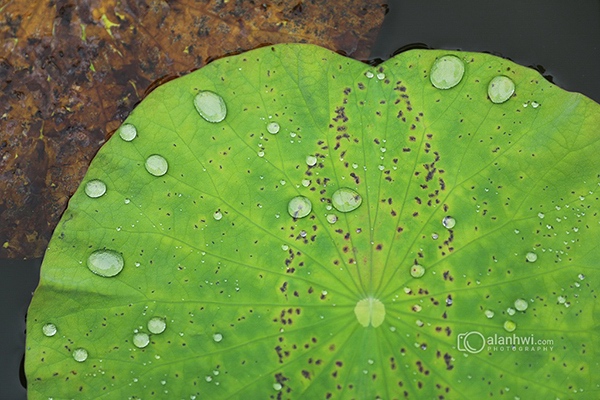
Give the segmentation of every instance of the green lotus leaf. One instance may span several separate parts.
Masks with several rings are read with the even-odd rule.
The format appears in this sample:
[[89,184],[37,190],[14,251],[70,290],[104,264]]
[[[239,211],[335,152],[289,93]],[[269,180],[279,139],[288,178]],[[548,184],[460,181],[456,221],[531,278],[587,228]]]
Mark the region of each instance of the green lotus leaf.
[[43,263],[40,283],[28,314],[26,368],[30,398],[168,399],[471,399],[475,398],[546,399],[600,399],[597,371],[600,363],[598,298],[600,106],[579,94],[566,92],[543,79],[538,73],[492,55],[449,51],[408,51],[374,67],[311,45],[277,45],[222,59],[156,89],[127,118],[124,131],[114,135],[97,154],[54,234]]

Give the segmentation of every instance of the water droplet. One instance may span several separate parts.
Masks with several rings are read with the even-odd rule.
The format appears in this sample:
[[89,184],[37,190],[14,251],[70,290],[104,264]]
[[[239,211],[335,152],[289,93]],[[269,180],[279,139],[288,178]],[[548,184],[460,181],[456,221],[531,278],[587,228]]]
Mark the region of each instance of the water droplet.
[[455,226],[456,222],[456,221],[453,217],[449,216],[447,216],[442,219],[442,224],[445,228],[450,229],[451,229]]
[[131,200],[129,198],[125,198],[124,200],[124,204],[130,204]]
[[535,101],[533,101],[532,100],[531,105],[534,108],[538,108],[540,105],[541,104]]
[[47,323],[42,327],[42,331],[45,336],[50,337],[54,336],[57,332],[57,330],[56,326],[52,323]]
[[498,104],[506,102],[514,93],[515,89],[515,84],[511,79],[506,76],[496,76],[489,82],[488,89],[488,96],[492,102]]
[[217,123],[222,121],[225,119],[227,112],[226,105],[222,97],[211,91],[201,91],[194,97],[194,105],[198,113],[208,122]]
[[355,191],[351,189],[347,188],[340,188],[333,193],[332,198],[332,204],[334,208],[341,212],[348,212],[352,211],[356,209],[361,205],[362,201],[362,197]]
[[284,243],[281,247],[283,251],[287,251],[289,248],[289,246],[285,244]]
[[264,157],[265,153],[263,150],[261,150],[257,152],[258,157]]
[[145,333],[139,332],[134,334],[133,339],[133,343],[136,347],[140,348],[144,348],[145,347],[149,344],[150,340],[149,335]]
[[119,135],[122,139],[123,140],[129,142],[133,140],[137,135],[137,130],[134,125],[127,123],[122,125],[119,129]]
[[516,328],[516,324],[514,321],[508,320],[504,322],[503,326],[505,330],[509,332],[513,332]]
[[514,305],[517,311],[524,311],[528,308],[528,304],[526,300],[522,299],[517,299],[516,301],[515,299]]
[[276,122],[272,122],[267,125],[267,131],[271,134],[276,134],[279,132],[280,128],[279,124]]
[[557,300],[559,304],[564,304],[566,302],[566,298],[562,296],[558,296]]
[[213,340],[216,342],[218,342],[222,341],[223,337],[221,333],[215,333],[213,336]]
[[539,212],[538,215],[539,218],[542,219],[545,217],[545,214],[541,212]]
[[415,322],[417,326],[422,327],[424,326],[424,322],[420,320],[416,320]]
[[305,161],[308,166],[312,166],[316,165],[317,162],[317,158],[315,156],[311,155],[307,156]]
[[357,303],[354,309],[355,315],[360,325],[364,327],[371,325],[375,328],[381,325],[385,318],[385,306],[380,300],[369,297],[356,302]]
[[536,261],[537,259],[537,254],[533,252],[528,252],[526,255],[526,261],[532,263]]
[[493,318],[494,314],[495,313],[491,310],[485,310],[485,313],[484,311],[485,316],[489,319]]
[[307,187],[310,186],[311,182],[311,180],[305,179],[301,181],[301,183],[303,187]]
[[124,261],[122,255],[112,250],[104,249],[102,250],[97,250],[90,254],[87,261],[87,266],[91,272],[103,277],[114,277],[122,271],[124,265]]
[[74,350],[73,349],[72,355],[75,361],[79,362],[83,362],[87,360],[88,354],[87,350],[86,350],[82,348],[78,348]]
[[506,309],[507,313],[507,314],[512,316],[513,315],[516,313],[515,309],[514,309],[510,307]]
[[381,80],[385,79],[385,74],[381,72],[376,75],[379,80]]
[[580,280],[584,280],[585,279],[585,275],[580,273],[578,276],[578,277]]
[[282,389],[282,385],[279,383],[274,383],[273,385],[273,389],[277,391],[280,391]]
[[374,75],[371,71],[367,71],[365,74],[366,77],[369,78],[369,79],[374,77]]
[[151,333],[156,334],[160,334],[164,332],[166,328],[166,321],[164,318],[158,317],[153,317],[148,321],[147,326],[148,329]]
[[436,233],[433,233],[431,236],[433,240],[437,240],[439,237],[440,236]]
[[338,219],[336,215],[334,214],[328,214],[326,217],[327,221],[331,224],[333,224],[338,221],[336,220]]
[[166,159],[159,155],[155,154],[150,156],[146,159],[145,166],[146,170],[152,175],[157,177],[165,175],[168,169],[168,164]]
[[457,85],[462,79],[465,70],[463,61],[457,57],[452,55],[446,55],[435,60],[431,68],[430,75],[430,80],[434,87],[441,89],[449,89]]
[[422,266],[418,264],[414,265],[413,265],[410,270],[410,275],[414,278],[419,278],[423,276],[425,272],[425,268]]
[[296,196],[289,201],[288,206],[288,213],[294,218],[301,218],[306,217],[310,213],[312,209],[312,205],[309,199],[303,196]]
[[213,218],[217,221],[221,220],[223,216],[221,212],[218,210],[219,211],[215,211],[213,215]]
[[96,198],[100,197],[106,193],[106,188],[107,190],[106,184],[100,180],[96,179],[87,182],[85,188],[85,194],[91,198]]

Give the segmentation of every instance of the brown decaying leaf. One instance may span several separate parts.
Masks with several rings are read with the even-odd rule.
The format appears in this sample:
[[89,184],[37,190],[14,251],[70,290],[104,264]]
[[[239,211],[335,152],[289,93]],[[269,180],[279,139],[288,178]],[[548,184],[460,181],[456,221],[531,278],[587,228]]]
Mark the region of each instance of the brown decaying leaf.
[[286,42],[314,43],[358,59],[367,59],[385,13],[384,1],[362,0],[251,1],[243,0],[202,1],[114,0],[41,0],[34,3],[24,0],[0,0],[0,194],[0,258],[29,258],[42,256],[51,234],[71,195],[75,191],[95,153],[154,84],[202,66],[214,58],[255,48],[262,45]]

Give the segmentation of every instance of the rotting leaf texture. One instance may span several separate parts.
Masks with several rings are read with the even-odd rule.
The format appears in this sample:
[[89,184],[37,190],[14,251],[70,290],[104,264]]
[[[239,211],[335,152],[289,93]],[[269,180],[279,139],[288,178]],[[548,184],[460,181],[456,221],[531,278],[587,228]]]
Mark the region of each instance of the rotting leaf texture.
[[290,42],[314,43],[359,59],[367,59],[386,11],[380,1],[315,0],[266,2],[242,1],[179,1],[51,0],[22,1],[0,1],[0,185],[0,219],[0,258],[30,258],[43,256],[51,234],[95,153],[141,99],[159,83],[204,65],[212,59],[273,43]]
[[[125,120],[137,130],[133,140],[115,134],[98,152],[55,232],[43,263],[41,281],[28,314],[26,368],[30,398],[225,398],[324,399],[425,398],[467,399],[509,395],[513,398],[598,398],[599,337],[597,333],[599,234],[598,170],[600,106],[579,94],[566,92],[543,79],[537,72],[487,54],[433,50],[406,51],[375,68],[312,45],[276,45],[225,58],[155,89]],[[434,87],[428,72],[450,54],[464,69],[449,88]],[[227,113],[219,123],[206,120],[194,106],[194,98],[204,90],[222,98]],[[489,83],[500,75],[514,82],[514,93],[503,102],[488,98]],[[153,174],[144,166],[157,155],[165,161],[163,174]],[[96,197],[86,193],[87,182],[103,181],[106,192]]]

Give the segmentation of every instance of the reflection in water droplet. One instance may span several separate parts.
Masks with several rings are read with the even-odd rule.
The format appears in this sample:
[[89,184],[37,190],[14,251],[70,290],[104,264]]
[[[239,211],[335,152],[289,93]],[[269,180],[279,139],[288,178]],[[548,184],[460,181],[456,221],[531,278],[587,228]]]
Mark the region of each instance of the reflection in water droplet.
[[218,342],[222,341],[223,337],[221,333],[215,333],[213,336],[213,340],[216,342]]
[[425,268],[423,266],[416,264],[411,267],[410,272],[411,276],[415,278],[419,278],[423,276],[425,272]]
[[490,319],[493,318],[494,314],[494,312],[490,310],[486,310],[484,313],[486,317]]
[[153,176],[162,176],[166,173],[168,169],[168,165],[167,160],[163,157],[159,155],[155,154],[150,156],[146,159],[145,166],[146,170]]
[[334,214],[328,214],[326,217],[327,221],[331,224],[334,224],[336,221],[337,223],[338,217]]
[[137,135],[137,130],[134,125],[127,123],[122,125],[119,129],[119,136],[125,141],[132,141]]
[[226,118],[227,110],[226,105],[222,97],[215,93],[210,91],[201,91],[194,97],[194,105],[198,113],[208,122],[217,123],[222,121]]
[[57,329],[55,325],[52,323],[47,323],[42,327],[42,331],[45,336],[49,337],[53,336],[57,333]]
[[303,196],[296,196],[289,201],[288,206],[288,214],[294,218],[301,218],[305,217],[310,213],[312,209],[312,205],[309,199]]
[[272,122],[267,125],[267,131],[271,134],[276,134],[279,132],[280,128],[279,124],[276,122]]
[[148,329],[151,333],[156,334],[160,334],[164,332],[166,328],[166,322],[164,318],[158,317],[153,317],[148,321],[147,326]]
[[514,93],[515,89],[515,85],[513,81],[509,78],[505,76],[495,76],[490,82],[488,86],[488,96],[492,102],[498,104],[506,102]]
[[78,348],[74,350],[73,349],[72,355],[75,361],[80,362],[84,362],[88,357],[88,351],[82,348]]
[[442,219],[442,224],[445,228],[450,229],[451,229],[456,225],[456,221],[453,217],[449,216],[447,216]]
[[361,205],[362,201],[362,197],[355,191],[351,189],[347,188],[340,188],[333,193],[332,198],[332,204],[334,208],[341,212],[348,212],[352,211],[356,209]]
[[223,216],[221,212],[220,211],[216,211],[215,213],[214,211],[213,218],[218,221],[222,219]]
[[91,272],[103,277],[113,277],[120,273],[124,265],[124,261],[122,255],[112,250],[104,249],[102,250],[97,250],[90,254],[87,261],[87,266]]
[[516,301],[515,299],[514,305],[517,311],[524,311],[528,308],[528,304],[526,300],[522,299],[517,299]]
[[446,55],[435,60],[431,68],[430,75],[430,80],[434,87],[441,89],[449,89],[457,85],[462,79],[465,70],[463,61],[457,57],[452,55]]
[[146,347],[149,343],[150,339],[148,334],[140,332],[134,334],[133,339],[133,343],[136,347],[141,348],[142,348]]
[[508,320],[506,322],[505,320],[504,326],[503,324],[505,330],[509,332],[513,332],[516,328],[516,324],[514,321]]
[[106,184],[100,180],[96,179],[95,179],[86,183],[85,190],[86,195],[90,197],[91,198],[96,198],[100,197],[106,193],[106,188],[107,190]]
[[526,261],[532,263],[536,261],[537,259],[537,254],[533,252],[528,252],[526,255]]
[[317,158],[315,156],[311,155],[310,155],[306,157],[306,163],[308,166],[312,166],[316,165],[317,161]]

